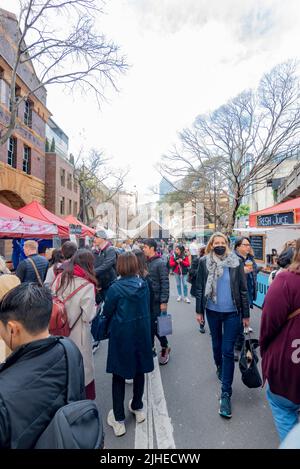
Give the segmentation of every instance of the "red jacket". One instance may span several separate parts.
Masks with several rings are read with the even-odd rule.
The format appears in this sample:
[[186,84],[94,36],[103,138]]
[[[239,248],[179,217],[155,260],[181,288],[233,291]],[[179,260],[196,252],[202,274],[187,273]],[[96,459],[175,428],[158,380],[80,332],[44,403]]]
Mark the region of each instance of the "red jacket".
[[293,272],[284,271],[276,276],[269,289],[265,298],[262,315],[260,331],[260,350],[262,358],[262,368],[264,380],[268,380],[269,385],[272,392],[286,398],[296,404],[300,404],[300,315],[288,321],[287,317],[300,307],[300,275]]
[[183,261],[179,264],[177,263],[175,259],[175,255],[173,254],[170,259],[170,265],[173,270],[175,274],[181,275],[186,275],[188,272],[188,267],[190,267],[190,264],[189,259],[187,256],[183,258]]

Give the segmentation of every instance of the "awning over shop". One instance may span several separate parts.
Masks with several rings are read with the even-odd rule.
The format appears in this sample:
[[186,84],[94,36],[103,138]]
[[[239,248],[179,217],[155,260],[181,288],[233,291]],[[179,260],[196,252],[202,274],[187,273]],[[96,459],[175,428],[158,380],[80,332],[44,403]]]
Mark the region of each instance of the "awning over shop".
[[58,236],[66,238],[69,238],[69,225],[66,221],[50,212],[44,207],[36,201],[34,201],[18,210],[19,212],[24,214],[38,219],[45,222],[51,223],[56,225],[58,230]]
[[55,225],[21,213],[1,203],[0,204],[0,237],[5,238],[15,238],[28,237],[32,238],[36,237],[43,238],[50,238],[54,235],[57,235],[58,231],[57,226]]
[[82,237],[89,236],[89,237],[93,237],[95,233],[95,230],[82,223],[82,222],[75,217],[71,215],[69,215],[64,218],[64,219],[69,225],[80,226],[81,228],[81,234],[78,234]]
[[298,197],[276,205],[267,208],[263,210],[252,213],[249,216],[249,226],[252,227],[263,227],[261,228],[277,226],[288,225],[300,224],[300,197]]

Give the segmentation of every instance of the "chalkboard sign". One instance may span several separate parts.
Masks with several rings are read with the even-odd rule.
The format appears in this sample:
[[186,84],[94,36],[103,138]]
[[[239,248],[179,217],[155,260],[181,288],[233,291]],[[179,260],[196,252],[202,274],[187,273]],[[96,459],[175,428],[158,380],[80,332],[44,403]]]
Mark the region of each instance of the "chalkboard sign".
[[82,226],[80,225],[70,224],[69,227],[70,234],[79,235],[82,233]]
[[294,212],[283,212],[285,213],[281,213],[266,215],[257,216],[257,226],[263,226],[267,227],[274,226],[290,224],[294,224]]
[[251,235],[250,238],[251,245],[254,252],[254,258],[257,260],[264,261],[265,255],[265,240],[263,235]]

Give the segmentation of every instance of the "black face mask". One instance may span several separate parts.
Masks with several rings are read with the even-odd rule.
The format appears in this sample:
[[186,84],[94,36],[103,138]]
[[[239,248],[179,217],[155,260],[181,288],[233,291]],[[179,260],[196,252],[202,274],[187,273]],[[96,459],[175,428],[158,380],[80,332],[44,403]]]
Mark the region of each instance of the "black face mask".
[[226,251],[226,247],[224,246],[217,246],[213,248],[214,251],[216,255],[222,256],[224,255]]

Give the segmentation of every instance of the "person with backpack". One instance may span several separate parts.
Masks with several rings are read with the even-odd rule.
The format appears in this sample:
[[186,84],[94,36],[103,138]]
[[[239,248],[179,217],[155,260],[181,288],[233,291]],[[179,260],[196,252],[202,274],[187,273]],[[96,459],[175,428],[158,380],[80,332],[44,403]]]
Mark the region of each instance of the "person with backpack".
[[146,282],[138,276],[139,270],[137,258],[131,251],[118,256],[117,272],[120,277],[108,290],[102,314],[108,319],[108,333],[109,337],[107,363],[106,371],[113,374],[112,390],[113,408],[108,412],[107,423],[113,428],[115,436],[121,436],[126,433],[124,405],[125,391],[125,380],[133,379],[133,396],[128,405],[129,411],[134,414],[137,423],[143,422],[146,416],[143,410],[144,374],[153,371],[154,367],[152,352],[150,306],[149,290]]
[[95,399],[96,395],[95,386],[95,375],[92,348],[92,338],[90,324],[96,314],[95,294],[97,283],[93,264],[94,264],[93,254],[88,249],[79,249],[69,262],[63,273],[58,275],[52,287],[52,291],[54,295],[54,300],[63,301],[67,317],[70,330],[69,338],[77,345],[83,357],[85,378],[86,396],[89,399]]
[[170,265],[175,275],[177,289],[178,295],[177,301],[180,302],[183,298],[185,303],[190,303],[188,296],[187,278],[190,265],[190,261],[185,249],[183,245],[176,246],[174,254],[170,257]]
[[[49,336],[48,325],[52,310],[52,298],[50,290],[46,287],[41,287],[35,283],[23,283],[6,293],[0,304],[0,334],[5,343],[13,352],[0,367],[0,447],[11,449],[27,449],[34,448],[37,441],[58,410],[67,403],[68,382],[67,377],[67,364],[65,351],[58,337]],[[63,339],[68,341],[74,357],[74,365],[76,369],[77,380],[70,384],[74,400],[80,400],[84,398],[83,364],[80,352],[74,343],[67,339]]]
[[48,261],[45,257],[38,254],[38,243],[33,240],[29,240],[24,242],[24,252],[27,258],[20,262],[16,270],[16,275],[20,278],[21,283],[26,282],[36,282],[42,285],[45,279],[48,267]]

